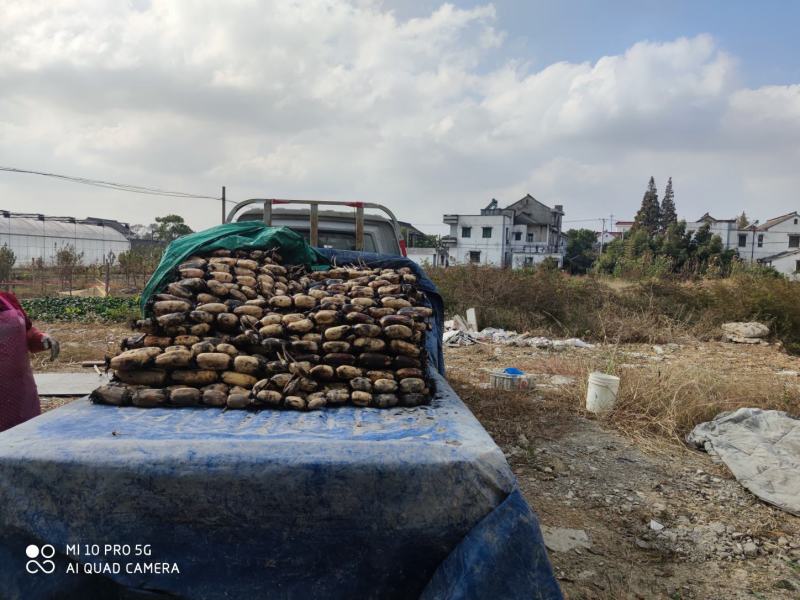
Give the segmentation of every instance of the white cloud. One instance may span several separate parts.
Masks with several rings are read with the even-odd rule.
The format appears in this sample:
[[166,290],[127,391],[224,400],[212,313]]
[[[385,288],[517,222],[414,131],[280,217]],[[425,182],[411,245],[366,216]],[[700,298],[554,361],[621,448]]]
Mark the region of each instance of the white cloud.
[[[524,56],[502,62],[496,52],[505,40],[491,5],[462,10],[446,3],[425,17],[401,21],[377,2],[340,0],[195,2],[159,0],[122,3],[109,0],[18,3],[0,0],[0,163],[212,194],[226,184],[232,197],[269,196],[361,199],[387,203],[404,219],[423,224],[439,223],[444,212],[475,211],[492,197],[511,202],[528,191],[549,204],[563,204],[569,218],[633,213],[650,174],[661,183],[673,175],[679,209],[689,216],[706,211],[729,216],[744,209],[763,218],[795,208],[790,192],[796,187],[797,136],[800,125],[800,85],[747,89],[740,83],[735,60],[706,35],[665,42],[638,42],[622,54],[580,64],[560,62],[532,71]],[[147,221],[169,209],[183,213],[196,228],[216,223],[219,208],[209,201],[152,200],[42,180],[21,182],[22,175],[0,175],[0,208]]]

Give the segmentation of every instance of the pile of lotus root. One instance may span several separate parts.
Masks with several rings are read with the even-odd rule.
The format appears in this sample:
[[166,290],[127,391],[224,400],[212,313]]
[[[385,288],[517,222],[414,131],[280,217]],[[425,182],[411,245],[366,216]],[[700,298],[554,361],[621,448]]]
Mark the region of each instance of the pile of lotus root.
[[431,393],[426,373],[425,337],[433,310],[423,305],[424,297],[410,268],[384,269],[361,266],[336,267],[314,272],[302,266],[284,266],[276,251],[215,250],[207,256],[192,256],[177,267],[175,281],[150,299],[145,313],[153,316],[135,322],[134,329],[141,333],[122,340],[122,352],[108,360],[114,375],[112,382],[93,391],[93,401],[106,404],[157,407],[211,406],[235,409],[262,408],[308,410],[350,404],[362,407],[410,407],[428,403]]

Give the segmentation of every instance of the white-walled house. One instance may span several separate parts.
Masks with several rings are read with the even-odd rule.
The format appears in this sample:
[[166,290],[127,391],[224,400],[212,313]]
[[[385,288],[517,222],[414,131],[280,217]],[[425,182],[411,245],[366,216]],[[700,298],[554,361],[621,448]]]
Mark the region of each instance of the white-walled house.
[[468,263],[516,268],[535,265],[550,257],[562,265],[567,240],[561,229],[564,212],[561,204],[550,208],[529,195],[504,208],[500,208],[495,198],[477,215],[446,214],[443,218],[444,223],[450,226],[450,233],[441,239],[448,251],[449,264],[464,264]]
[[423,267],[429,267],[446,266],[446,254],[444,250],[439,251],[435,248],[419,247],[411,247],[407,248],[407,258],[408,258]]
[[721,238],[723,245],[726,249],[738,249],[738,245],[739,239],[737,235],[738,231],[737,223],[737,219],[716,219],[707,212],[694,223],[687,223],[686,228],[687,233],[692,235],[704,225],[708,224],[712,235],[717,235]]
[[785,251],[771,256],[765,257],[759,261],[766,266],[771,266],[791,280],[797,281],[800,280],[800,249],[795,249]]
[[624,235],[625,234],[630,231],[633,226],[634,221],[623,221],[619,220],[614,223],[616,231]]
[[[779,255],[789,251],[800,249],[800,215],[794,211],[738,232],[739,240],[739,255],[744,259],[754,261],[765,262]],[[777,269],[784,273],[790,272]]]
[[595,232],[596,237],[598,246],[604,246],[619,238],[623,237],[623,232],[619,231],[605,231],[603,232]]

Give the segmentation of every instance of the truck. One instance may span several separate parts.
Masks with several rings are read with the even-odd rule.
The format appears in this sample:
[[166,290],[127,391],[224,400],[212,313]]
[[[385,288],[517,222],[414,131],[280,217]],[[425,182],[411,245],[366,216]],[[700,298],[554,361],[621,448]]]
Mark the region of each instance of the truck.
[[[207,407],[173,409],[99,405],[84,397],[0,434],[0,597],[5,599],[86,598],[164,599],[309,598],[437,599],[442,598],[562,598],[546,552],[537,518],[523,497],[502,452],[446,381],[442,351],[443,301],[421,267],[403,256],[395,217],[371,222],[362,212],[369,204],[355,205],[354,232],[341,229],[341,213],[325,215],[317,201],[309,205],[309,223],[300,223],[301,213],[271,211],[276,201],[252,200],[228,213],[230,223],[288,224],[307,237],[330,262],[342,265],[357,263],[378,268],[411,267],[434,314],[426,340],[428,370],[435,391],[430,406],[383,409],[346,406],[313,412],[230,410]],[[260,209],[239,214],[242,208],[258,204]]]

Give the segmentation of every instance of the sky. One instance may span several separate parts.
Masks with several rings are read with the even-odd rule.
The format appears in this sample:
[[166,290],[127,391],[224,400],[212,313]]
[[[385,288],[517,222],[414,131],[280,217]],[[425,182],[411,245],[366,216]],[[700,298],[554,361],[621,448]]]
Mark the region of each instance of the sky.
[[[693,221],[706,212],[723,219],[742,213],[761,221],[799,208],[800,118],[800,47],[796,34],[800,3],[786,2],[618,0],[511,1],[443,3],[429,0],[232,0],[228,1],[132,0],[0,1],[0,165],[214,196],[226,185],[228,201],[259,197],[359,200],[381,203],[427,232],[442,233],[444,213],[475,214],[493,198],[508,204],[529,193],[547,205],[564,205],[566,227],[600,228],[600,218],[629,219],[635,214],[651,174],[660,192],[671,176],[679,215]],[[220,222],[218,200],[164,198],[100,189],[48,178],[0,171],[0,209],[79,217],[95,216],[142,224],[167,213],[180,213],[195,230]]]

